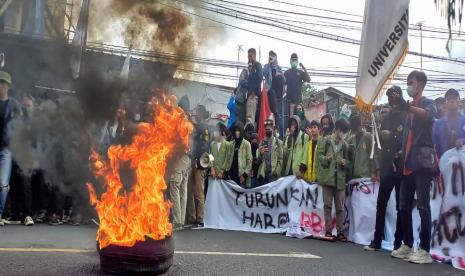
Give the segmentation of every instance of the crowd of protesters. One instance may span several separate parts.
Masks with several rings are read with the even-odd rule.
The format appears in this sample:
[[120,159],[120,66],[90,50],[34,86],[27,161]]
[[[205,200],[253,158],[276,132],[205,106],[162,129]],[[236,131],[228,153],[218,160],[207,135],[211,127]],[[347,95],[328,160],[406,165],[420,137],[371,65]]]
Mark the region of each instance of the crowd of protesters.
[[[326,238],[343,241],[348,241],[343,232],[345,213],[344,206],[346,185],[351,179],[366,178],[380,182],[376,216],[376,224],[373,242],[364,249],[374,251],[380,249],[383,238],[387,203],[394,188],[396,196],[397,218],[393,257],[407,259],[416,263],[428,263],[432,261],[429,252],[431,240],[431,226],[430,191],[432,179],[436,176],[437,160],[446,150],[462,147],[465,141],[465,117],[459,113],[460,95],[455,89],[448,90],[442,100],[433,101],[422,95],[428,79],[422,71],[412,71],[407,78],[407,91],[409,102],[400,87],[393,86],[387,90],[388,104],[380,107],[380,137],[382,150],[375,150],[373,135],[362,123],[363,114],[354,108],[348,118],[333,118],[327,113],[318,121],[306,119],[301,93],[303,84],[310,81],[310,77],[303,64],[299,63],[297,53],[290,56],[291,69],[284,72],[278,64],[277,55],[273,50],[269,54],[269,63],[263,66],[256,60],[256,51],[252,48],[248,52],[249,65],[241,72],[238,84],[227,106],[231,114],[227,124],[220,122],[213,127],[205,125],[209,115],[204,106],[198,106],[193,113],[184,98],[179,101],[179,105],[188,115],[194,126],[190,151],[178,159],[169,178],[167,195],[173,204],[171,218],[175,231],[190,226],[203,227],[205,197],[208,190],[208,178],[231,180],[244,188],[254,188],[291,175],[308,182],[322,184]],[[31,116],[34,105],[32,97],[24,97],[22,104],[8,96],[12,76],[5,72],[0,72],[0,176],[0,225],[16,223],[31,225],[48,217],[50,224],[56,225],[68,221],[76,226],[80,223],[62,212],[54,198],[57,192],[53,189],[44,189],[43,174],[40,170],[34,172],[30,178],[26,179],[15,162],[9,149],[8,125],[15,116]],[[114,121],[109,123],[108,131],[110,143],[120,143],[123,138],[125,110],[120,108]],[[414,251],[412,218],[413,200],[416,195],[421,220],[420,245],[418,250]],[[260,109],[263,90],[267,93],[271,116],[260,120]],[[336,237],[332,232],[332,211],[334,203],[336,216]],[[14,192],[14,188],[30,185],[32,193]],[[257,135],[261,124],[265,131],[264,138]],[[6,213],[7,201],[10,211]]]
[[[192,170],[204,170],[200,177],[195,176],[191,186],[187,179],[183,185],[190,186],[202,196],[194,192],[192,202],[197,202],[196,216],[189,216],[185,219],[175,220],[176,230],[193,225],[203,226],[202,216],[198,213],[203,207],[206,191],[198,186],[203,184],[206,189],[208,176],[217,179],[232,180],[243,188],[254,188],[291,175],[311,183],[317,183],[323,187],[324,213],[327,239],[348,241],[343,232],[345,209],[346,184],[352,179],[367,178],[380,183],[376,215],[376,223],[373,242],[363,249],[370,251],[380,250],[383,239],[387,204],[393,190],[396,196],[397,218],[393,256],[415,263],[430,263],[431,224],[430,191],[433,178],[438,176],[438,160],[446,150],[463,147],[465,139],[465,116],[460,113],[460,94],[454,89],[448,90],[442,100],[434,101],[422,96],[428,78],[423,72],[413,71],[407,76],[407,96],[398,85],[387,89],[388,103],[379,107],[378,130],[381,143],[381,151],[375,146],[371,126],[362,125],[363,113],[354,108],[348,118],[333,118],[327,113],[318,121],[306,119],[303,107],[301,89],[303,84],[311,79],[301,63],[302,70],[298,69],[298,58],[296,54],[291,55],[291,69],[284,73],[278,64],[276,52],[270,51],[268,64],[262,67],[255,59],[255,49],[249,49],[249,67],[242,71],[239,82],[227,106],[231,114],[228,124],[218,123],[213,129],[213,138],[207,151],[207,135],[198,116],[194,121],[197,143],[204,143],[203,150],[193,155]],[[264,119],[265,137],[258,139],[259,109],[263,91],[267,93],[272,116]],[[414,251],[412,212],[415,194],[421,219],[419,248]],[[198,161],[206,151],[214,157],[211,168],[203,168]],[[333,203],[336,210],[336,237],[332,232],[332,213]],[[174,178],[169,188],[179,190],[178,180]]]

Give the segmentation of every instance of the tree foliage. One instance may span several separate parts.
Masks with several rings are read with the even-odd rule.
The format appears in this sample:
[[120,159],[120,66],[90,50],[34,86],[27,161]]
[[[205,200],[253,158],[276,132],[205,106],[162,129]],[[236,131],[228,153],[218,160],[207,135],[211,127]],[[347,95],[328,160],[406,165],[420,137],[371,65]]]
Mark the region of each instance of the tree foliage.
[[446,47],[449,53],[451,51],[452,35],[452,26],[457,24],[461,25],[463,10],[464,0],[434,0],[434,1],[442,16],[446,17],[449,31],[449,39]]

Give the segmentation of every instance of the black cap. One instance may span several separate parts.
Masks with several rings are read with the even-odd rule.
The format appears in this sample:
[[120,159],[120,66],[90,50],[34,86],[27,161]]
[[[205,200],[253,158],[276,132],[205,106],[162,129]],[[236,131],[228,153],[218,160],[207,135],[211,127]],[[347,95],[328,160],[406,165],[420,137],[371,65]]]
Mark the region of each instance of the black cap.
[[391,93],[395,92],[399,93],[400,96],[402,96],[402,90],[399,86],[393,85],[395,86],[392,86],[388,89],[386,93],[388,97],[389,96],[390,96]]
[[298,55],[295,53],[294,52],[291,56],[291,59],[298,59]]
[[277,54],[272,50],[269,51],[269,56],[277,56]]
[[449,89],[445,94],[445,99],[447,100],[449,98],[456,98],[460,99],[460,95],[458,91],[454,89]]

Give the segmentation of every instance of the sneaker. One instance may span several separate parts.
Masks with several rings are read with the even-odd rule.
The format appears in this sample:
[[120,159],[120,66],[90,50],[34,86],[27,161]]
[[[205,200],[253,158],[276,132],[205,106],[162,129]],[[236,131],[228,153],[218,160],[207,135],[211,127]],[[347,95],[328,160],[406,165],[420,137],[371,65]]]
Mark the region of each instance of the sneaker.
[[61,220],[60,220],[58,216],[54,215],[53,215],[50,220],[48,224],[53,226],[58,225],[59,225],[63,224]]
[[419,250],[412,254],[408,260],[409,262],[419,264],[425,264],[432,263],[433,261],[430,255],[430,253],[422,249],[417,249]]
[[41,223],[45,222],[46,218],[46,212],[47,214],[46,210],[43,210],[39,212],[34,219],[35,219],[36,222]]
[[366,251],[379,251],[381,248],[381,246],[375,245],[375,244],[373,241],[370,243],[371,244],[362,248]]
[[342,233],[338,233],[337,236],[337,240],[343,242],[347,242],[348,240],[346,236]]
[[0,217],[0,226],[4,226],[5,225],[1,216]]
[[395,258],[402,259],[409,259],[413,252],[412,248],[404,244],[397,250],[395,250],[391,252],[391,256]]
[[71,217],[68,215],[63,215],[61,220],[63,224],[64,223],[69,223],[67,222],[71,221]]
[[73,226],[80,226],[80,222],[82,221],[82,217],[79,215],[77,215],[73,217],[68,221],[68,225],[69,224]]
[[29,216],[27,216],[24,221],[24,225],[26,226],[30,226],[34,225],[34,223],[33,219]]
[[180,231],[184,229],[183,225],[181,224],[174,223],[173,226],[173,231]]
[[3,219],[4,224],[9,225],[19,225],[23,223],[19,220],[17,220],[10,218],[6,218],[8,219]]

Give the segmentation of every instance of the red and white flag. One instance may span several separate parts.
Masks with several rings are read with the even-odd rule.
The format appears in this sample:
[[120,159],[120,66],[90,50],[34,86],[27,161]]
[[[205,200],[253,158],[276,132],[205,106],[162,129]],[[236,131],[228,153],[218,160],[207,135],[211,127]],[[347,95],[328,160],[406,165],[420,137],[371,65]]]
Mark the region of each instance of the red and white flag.
[[271,114],[271,109],[270,109],[268,97],[266,89],[266,86],[263,82],[262,86],[261,103],[260,108],[260,112],[258,129],[258,133],[259,141],[262,141],[265,137],[266,136],[265,132],[265,128],[264,126],[265,120],[274,118],[272,112]]

